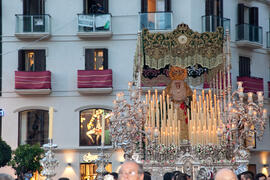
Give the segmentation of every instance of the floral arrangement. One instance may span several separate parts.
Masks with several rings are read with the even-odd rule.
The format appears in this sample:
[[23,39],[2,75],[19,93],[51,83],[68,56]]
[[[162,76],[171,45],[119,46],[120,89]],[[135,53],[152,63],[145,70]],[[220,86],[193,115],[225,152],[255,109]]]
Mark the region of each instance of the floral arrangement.
[[198,144],[200,145],[193,146],[193,150],[194,152],[197,156],[199,160],[204,161],[207,159],[209,160],[209,159],[214,162],[220,162],[229,161],[231,160],[227,159],[231,157],[228,157],[228,153],[229,149],[222,147],[224,146],[216,145],[207,144],[209,145],[204,145]]

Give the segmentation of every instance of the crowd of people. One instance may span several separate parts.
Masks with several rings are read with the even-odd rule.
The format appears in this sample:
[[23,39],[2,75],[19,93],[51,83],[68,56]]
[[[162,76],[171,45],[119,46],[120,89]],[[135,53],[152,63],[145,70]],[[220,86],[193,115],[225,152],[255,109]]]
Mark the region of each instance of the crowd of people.
[[[113,179],[105,178],[105,180],[152,180],[151,179],[151,174],[148,172],[144,171],[142,166],[134,161],[125,161],[121,166],[119,173],[110,173],[110,178],[112,178]],[[215,180],[270,180],[270,174],[267,178],[263,173],[259,173],[255,175],[250,171],[247,171],[237,175],[231,170],[229,169],[220,169],[212,179]],[[190,176],[179,171],[176,171],[172,172],[168,172],[164,174],[163,179],[164,180],[191,180]]]

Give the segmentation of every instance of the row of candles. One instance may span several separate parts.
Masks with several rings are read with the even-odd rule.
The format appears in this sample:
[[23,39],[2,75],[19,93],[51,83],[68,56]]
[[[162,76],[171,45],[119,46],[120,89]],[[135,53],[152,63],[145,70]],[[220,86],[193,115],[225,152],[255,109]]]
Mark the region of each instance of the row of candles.
[[221,135],[221,131],[223,126],[223,123],[221,119],[220,106],[220,100],[216,97],[215,93],[212,97],[212,93],[210,89],[207,94],[203,89],[198,99],[197,97],[196,90],[194,90],[193,93],[191,104],[191,116],[187,117],[189,118],[189,136],[191,145],[202,144],[202,145],[211,144],[219,144],[218,136]]
[[146,126],[145,124],[146,131],[150,136],[153,141],[154,138],[158,139],[159,143],[161,144],[168,145],[172,144],[179,145],[180,143],[180,132],[181,126],[178,115],[178,111],[179,105],[177,109],[175,105],[170,99],[170,98],[169,94],[165,95],[165,91],[163,89],[162,94],[158,95],[158,93],[156,89],[153,95],[149,89],[148,94],[146,94],[146,103],[148,106],[148,112],[146,120]]
[[[179,145],[184,139],[181,140],[181,120],[185,121],[185,114],[180,114],[184,117],[179,117],[179,105],[177,105],[171,100],[169,95],[165,95],[164,91],[159,96],[156,89],[155,92],[148,91],[148,94],[146,94],[146,103],[148,106],[148,112],[146,120],[146,132],[151,135],[152,141],[154,138],[158,139],[159,143],[167,146],[172,144]],[[220,115],[220,100],[214,94],[212,99],[212,93],[210,89],[206,95],[203,89],[202,94],[197,97],[196,90],[194,90],[193,95],[193,99],[191,102],[191,110],[187,109],[188,127],[188,135],[191,145],[202,144],[202,145],[209,144],[219,144],[218,136],[221,132],[223,124]]]

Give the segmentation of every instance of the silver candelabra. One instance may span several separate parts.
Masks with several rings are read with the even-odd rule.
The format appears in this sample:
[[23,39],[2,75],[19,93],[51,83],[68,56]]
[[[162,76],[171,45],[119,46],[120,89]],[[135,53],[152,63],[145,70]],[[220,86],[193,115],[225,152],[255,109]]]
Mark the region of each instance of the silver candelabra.
[[108,158],[108,157],[104,152],[104,147],[103,145],[99,148],[97,149],[101,152],[98,154],[98,158],[94,161],[97,165],[98,167],[96,171],[97,173],[97,175],[95,179],[98,180],[103,180],[104,178],[104,174],[107,172],[105,168],[106,168],[107,164],[109,163]]
[[41,173],[42,176],[46,176],[46,180],[52,180],[52,177],[56,175],[55,168],[58,166],[59,162],[55,157],[53,150],[57,148],[57,145],[55,144],[53,144],[53,139],[49,139],[49,140],[48,144],[44,144],[43,147],[46,153],[45,154],[44,158],[40,160],[41,166],[42,164],[43,169]]
[[131,159],[133,154],[138,153],[141,157],[143,154],[143,150],[142,137],[144,133],[143,128],[145,121],[146,111],[146,107],[145,103],[141,99],[141,95],[140,88],[137,87],[133,88],[133,83],[129,81],[129,88],[128,88],[130,95],[130,103],[124,97],[124,93],[122,92],[118,93],[115,101],[114,102],[114,107],[113,112],[111,118],[110,129],[114,148],[122,148],[125,153],[125,159]]

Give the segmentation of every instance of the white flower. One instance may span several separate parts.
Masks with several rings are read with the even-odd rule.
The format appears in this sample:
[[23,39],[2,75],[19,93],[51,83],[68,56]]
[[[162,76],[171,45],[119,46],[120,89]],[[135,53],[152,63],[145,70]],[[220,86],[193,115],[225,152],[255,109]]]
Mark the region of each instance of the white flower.
[[108,174],[109,175],[105,175],[104,180],[114,180],[114,177],[112,175]]

